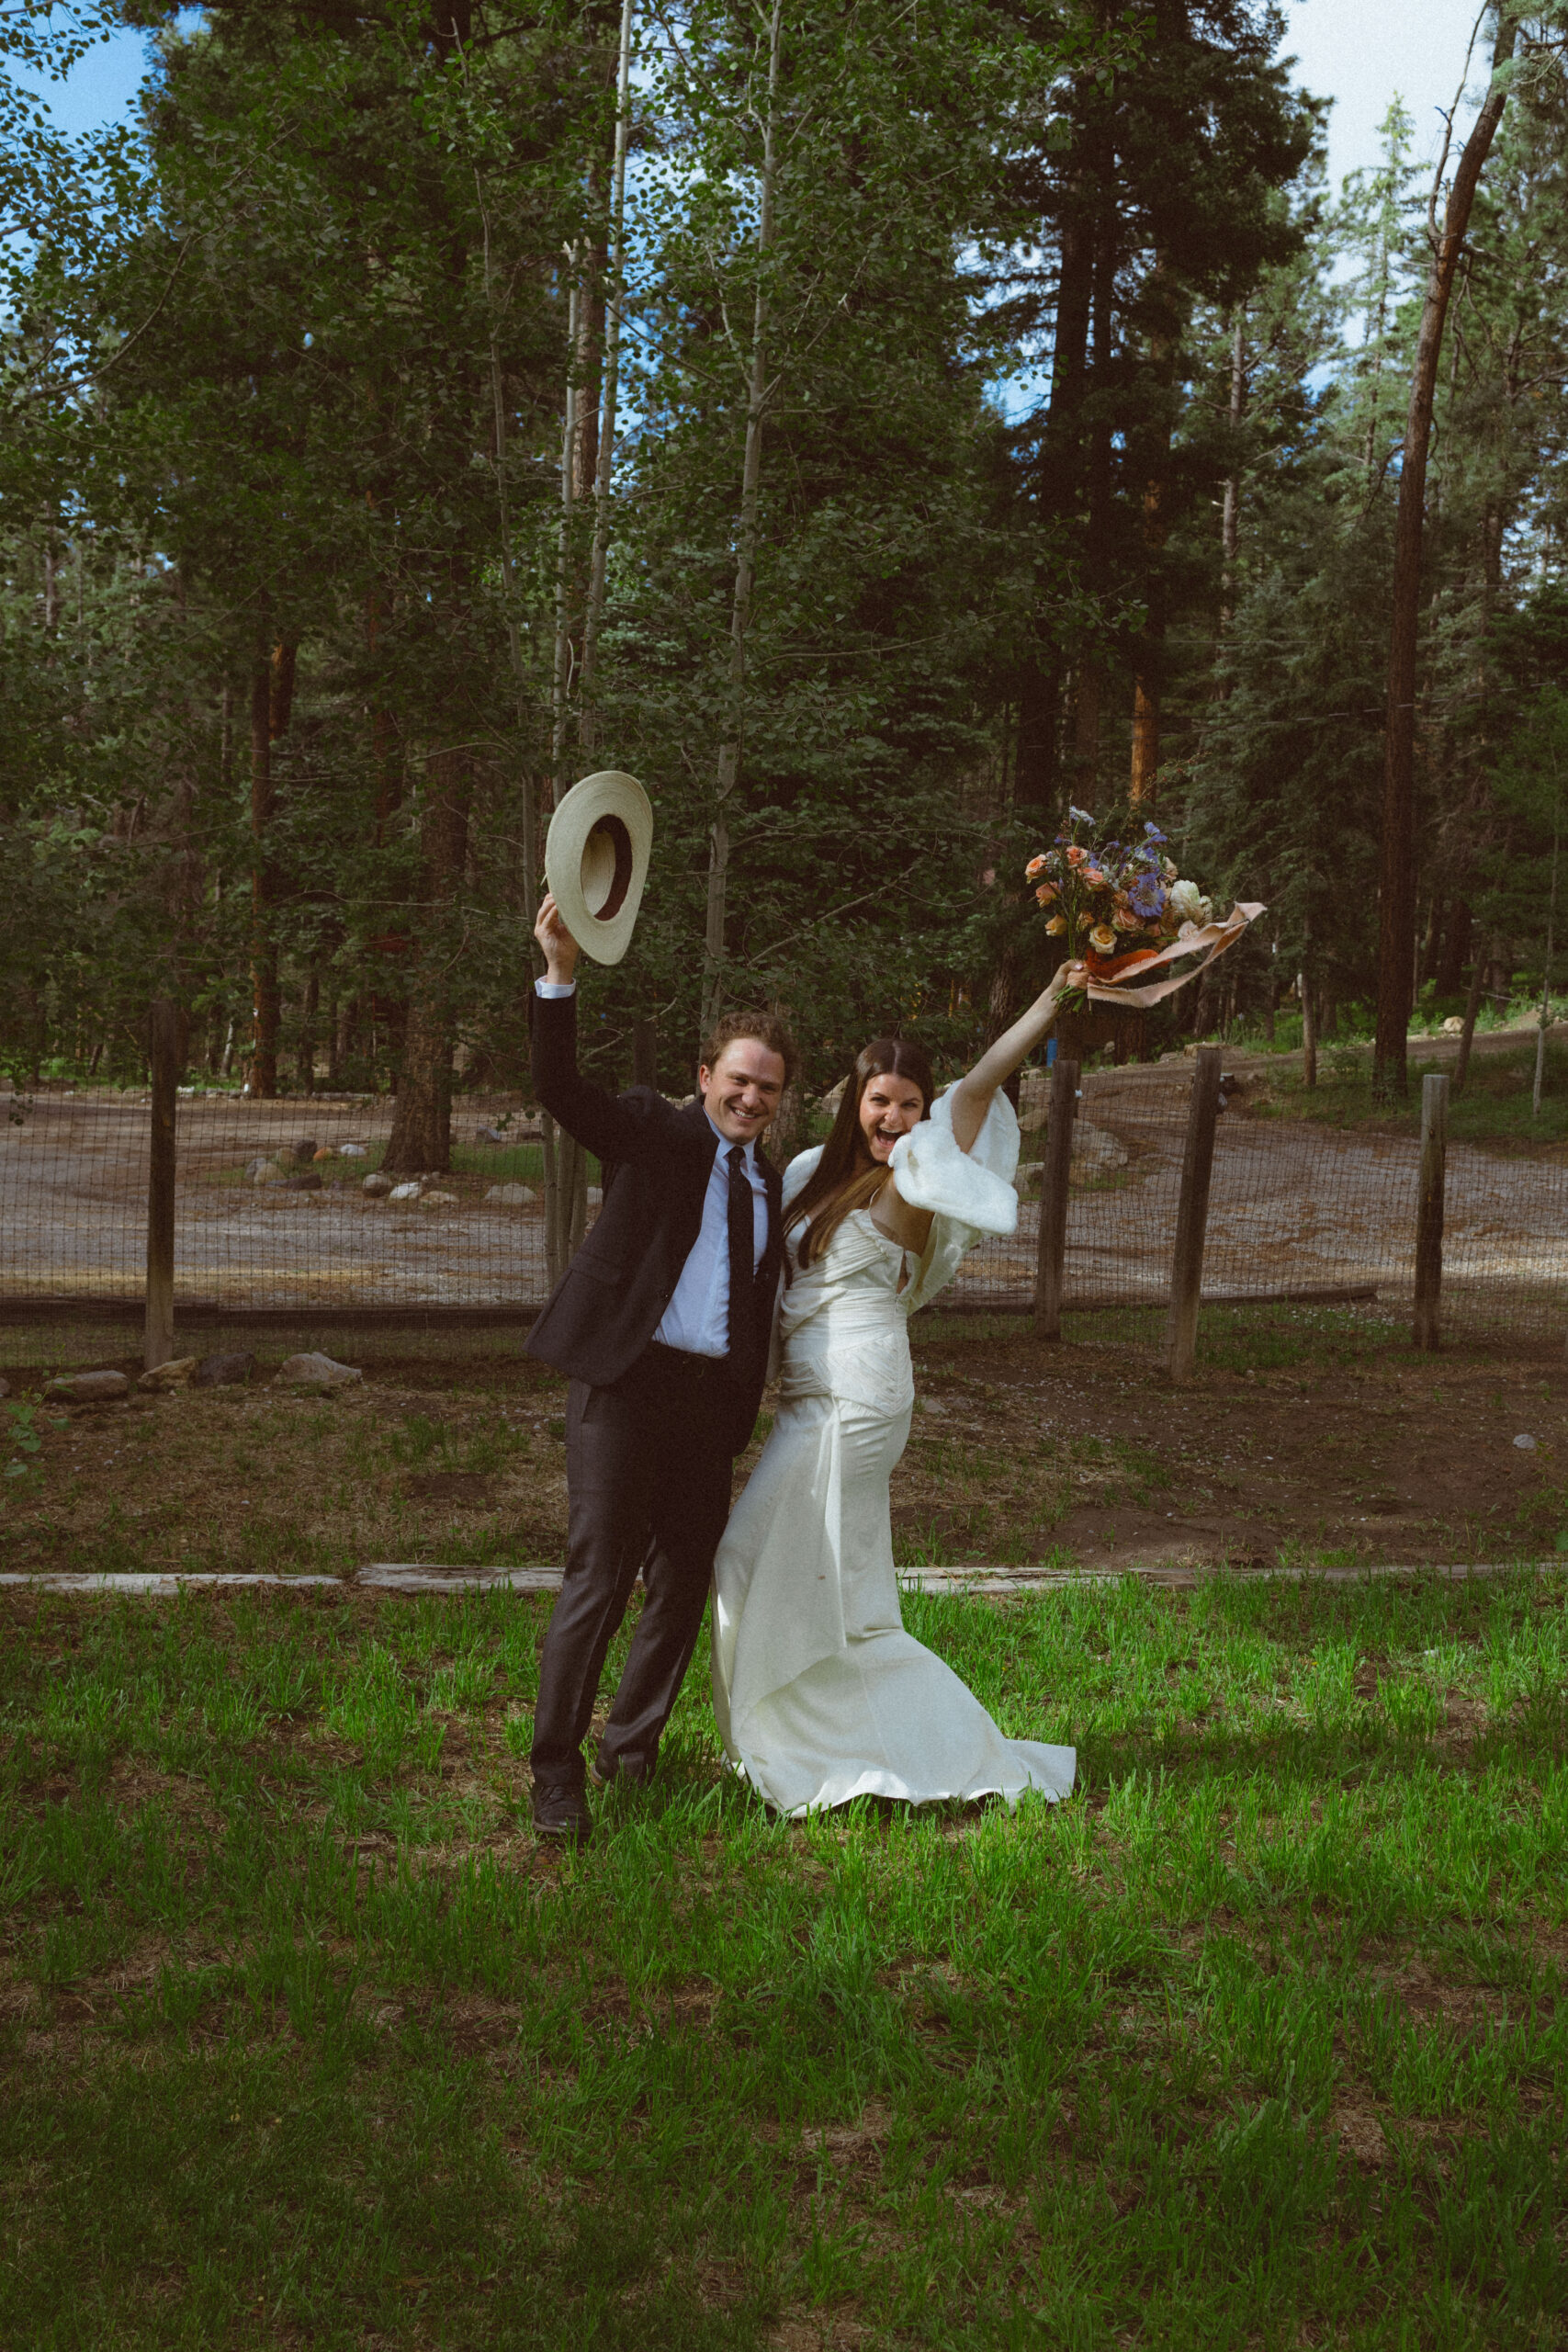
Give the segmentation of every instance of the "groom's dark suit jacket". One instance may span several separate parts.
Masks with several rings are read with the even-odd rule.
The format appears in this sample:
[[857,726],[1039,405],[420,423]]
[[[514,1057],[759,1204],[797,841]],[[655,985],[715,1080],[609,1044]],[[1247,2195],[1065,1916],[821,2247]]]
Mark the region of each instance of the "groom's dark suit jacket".
[[[576,997],[547,1000],[531,991],[534,1087],[540,1103],[605,1166],[605,1193],[600,1214],[530,1331],[525,1350],[570,1376],[602,1387],[620,1380],[651,1341],[701,1227],[705,1197],[719,1141],[700,1102],[679,1110],[653,1089],[638,1086],[615,1096],[581,1076],[576,1062]],[[749,1442],[764,1380],[768,1323],[781,1261],[781,1204],[779,1174],[759,1150],[769,1210],[768,1241],[756,1274],[752,1325],[758,1343],[733,1367],[736,1453]]]

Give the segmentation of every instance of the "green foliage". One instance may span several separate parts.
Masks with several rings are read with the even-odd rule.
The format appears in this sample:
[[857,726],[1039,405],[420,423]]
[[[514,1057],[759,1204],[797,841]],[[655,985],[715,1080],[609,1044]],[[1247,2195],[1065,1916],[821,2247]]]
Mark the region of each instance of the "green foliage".
[[[148,999],[177,996],[191,1065],[257,1084],[386,1085],[443,1128],[454,1049],[469,1083],[522,1091],[536,871],[526,870],[527,814],[592,765],[635,767],[658,808],[654,873],[631,956],[584,978],[584,1048],[601,1073],[629,1077],[631,1023],[660,1020],[666,1084],[683,1092],[695,1041],[720,796],[730,860],[720,949],[729,996],[787,1004],[826,1086],[870,1030],[914,1023],[956,1065],[1044,974],[1012,877],[1068,797],[1101,815],[1126,797],[1134,677],[1158,735],[1157,813],[1205,888],[1267,900],[1270,925],[1224,967],[1241,1007],[1262,1012],[1303,964],[1341,1001],[1371,989],[1390,533],[1426,219],[1405,114],[1390,109],[1382,164],[1333,197],[1323,182],[1320,103],[1289,85],[1275,9],[1227,0],[1180,9],[784,9],[771,246],[759,246],[767,25],[731,0],[637,12],[620,429],[604,513],[594,494],[604,352],[616,12],[595,0],[502,16],[490,8],[172,12],[148,1],[159,60],[135,129],[80,148],[37,138],[19,84],[0,90],[0,171],[26,234],[8,247],[0,472],[0,845],[14,912],[0,936],[0,1059],[16,1075],[139,1076]],[[1455,993],[1474,932],[1538,939],[1485,865],[1495,818],[1540,849],[1504,778],[1534,758],[1530,698],[1550,683],[1563,506],[1564,91],[1557,51],[1533,33],[1482,189],[1438,403],[1423,644],[1420,839],[1430,978]],[[739,674],[732,642],[750,369],[762,322],[755,571]],[[4,54],[32,71],[67,70],[99,20],[17,17]],[[608,549],[595,673],[584,689],[587,613],[600,526]],[[1213,1022],[1216,1006],[1180,999],[1157,1025]]]

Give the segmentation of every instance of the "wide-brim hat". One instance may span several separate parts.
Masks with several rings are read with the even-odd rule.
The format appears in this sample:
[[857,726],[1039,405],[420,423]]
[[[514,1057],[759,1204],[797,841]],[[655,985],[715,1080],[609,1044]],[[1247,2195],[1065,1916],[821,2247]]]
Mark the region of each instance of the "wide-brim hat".
[[631,940],[646,881],[651,850],[653,814],[649,797],[635,776],[607,770],[581,779],[565,794],[551,818],[546,846],[546,878],[564,923],[584,953],[602,964],[612,965],[623,959]]

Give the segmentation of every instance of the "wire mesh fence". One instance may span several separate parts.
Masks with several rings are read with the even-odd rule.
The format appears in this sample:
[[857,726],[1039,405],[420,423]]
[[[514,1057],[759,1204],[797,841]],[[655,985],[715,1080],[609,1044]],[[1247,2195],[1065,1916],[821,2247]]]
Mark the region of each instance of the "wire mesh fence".
[[[1230,1093],[1216,1129],[1201,1287],[1205,1303],[1362,1303],[1408,1319],[1414,1296],[1418,1144],[1415,1136],[1377,1134],[1254,1114],[1245,1086]],[[1190,1065],[1089,1073],[1083,1082],[1067,1219],[1065,1307],[1079,1316],[1164,1307],[1168,1295],[1191,1078]],[[1560,1346],[1568,1329],[1568,1164],[1449,1144],[1441,1303],[1444,1331],[1456,1338],[1509,1335]],[[1017,1236],[976,1249],[966,1263],[954,1296],[974,1305],[1026,1305],[1032,1283],[1039,1210],[1026,1196]]]
[[[395,1106],[389,1098],[315,1097],[274,1103],[197,1093],[179,1100],[175,1162],[175,1318],[186,1323],[415,1316],[458,1322],[529,1314],[547,1295],[540,1143],[514,1104],[466,1097],[455,1117],[452,1169],[415,1182],[381,1175]],[[1216,1132],[1202,1284],[1205,1302],[1367,1300],[1393,1317],[1408,1317],[1413,1293],[1418,1148],[1415,1139],[1254,1114],[1245,1090],[1230,1098]],[[0,1314],[12,1322],[134,1313],[145,1288],[150,1107],[147,1095],[79,1091],[0,1100]],[[1168,1295],[1190,1081],[1190,1064],[1090,1073],[1084,1080],[1067,1216],[1065,1307],[1077,1317],[1160,1310]],[[1560,1344],[1568,1327],[1568,1164],[1450,1145],[1441,1317],[1448,1335]],[[1024,1162],[1018,1233],[976,1249],[945,1305],[1026,1312],[1036,1276],[1038,1163]]]
[[[389,1097],[261,1102],[223,1096],[182,1098],[177,1114],[175,1244],[176,1316],[412,1308],[528,1307],[546,1295],[541,1149],[502,1103],[466,1103],[449,1170],[419,1182],[380,1176],[395,1106]],[[144,1289],[150,1108],[148,1097],[43,1094],[0,1125],[0,1304],[45,1309],[139,1300]]]

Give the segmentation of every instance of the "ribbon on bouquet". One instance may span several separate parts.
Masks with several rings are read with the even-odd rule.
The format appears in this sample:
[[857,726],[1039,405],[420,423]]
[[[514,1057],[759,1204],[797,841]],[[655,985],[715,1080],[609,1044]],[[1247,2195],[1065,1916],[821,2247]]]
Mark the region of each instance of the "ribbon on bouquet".
[[[1151,1007],[1200,975],[1239,937],[1250,922],[1266,910],[1262,903],[1237,903],[1224,922],[1185,925],[1176,942],[1161,951],[1133,951],[1124,956],[1101,960],[1090,956],[1085,959],[1091,973],[1087,993],[1089,1001]],[[1126,982],[1193,955],[1200,958],[1190,969],[1150,985],[1128,986]]]

